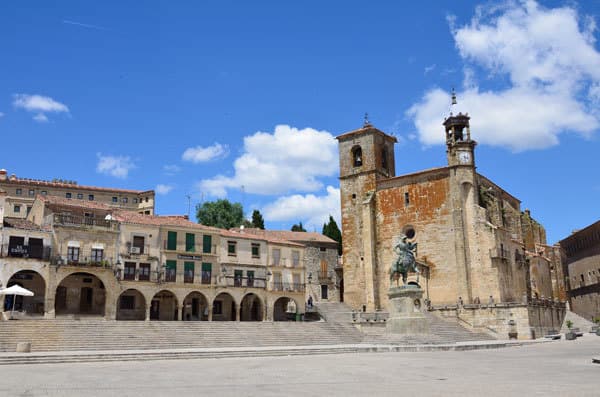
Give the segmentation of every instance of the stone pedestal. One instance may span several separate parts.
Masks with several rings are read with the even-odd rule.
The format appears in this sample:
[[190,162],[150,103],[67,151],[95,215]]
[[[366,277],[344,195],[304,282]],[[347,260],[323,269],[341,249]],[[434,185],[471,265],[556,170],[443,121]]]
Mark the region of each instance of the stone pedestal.
[[390,316],[386,325],[386,333],[411,335],[420,334],[430,334],[429,322],[423,313],[421,312],[423,291],[420,287],[409,285],[397,287],[390,287],[388,294],[390,304],[389,311]]

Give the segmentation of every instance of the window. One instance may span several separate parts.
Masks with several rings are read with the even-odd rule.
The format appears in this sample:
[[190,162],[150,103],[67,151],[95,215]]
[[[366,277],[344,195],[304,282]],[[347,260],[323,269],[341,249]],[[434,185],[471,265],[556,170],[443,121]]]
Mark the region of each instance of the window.
[[67,199],[71,199],[72,198],[72,194],[71,192],[67,192],[66,194],[65,192],[65,196]]
[[211,253],[212,249],[212,236],[210,235],[203,235],[203,253]]
[[144,254],[145,242],[145,237],[143,236],[133,236],[132,246],[131,253],[140,254]]
[[94,263],[98,263],[102,261],[103,259],[103,249],[99,249],[97,248],[91,250],[91,262]]
[[195,234],[191,233],[186,233],[186,252],[194,252],[195,250]]
[[254,285],[254,271],[247,271],[247,287],[253,287]]
[[115,203],[119,202],[118,201],[118,197],[114,196],[112,198],[112,202]]
[[211,277],[212,267],[211,263],[202,263],[202,276],[201,274],[202,281],[201,279],[202,284],[211,284]]
[[123,197],[122,199],[122,203],[126,204],[127,202],[128,204],[128,199],[127,197]]
[[169,250],[176,250],[177,248],[177,232],[173,231],[168,231],[167,248]]
[[32,207],[31,206],[27,206],[27,214],[28,216],[31,211]]
[[280,249],[273,249],[272,252],[272,265],[275,266],[279,266],[280,262],[280,257],[281,253]]
[[410,193],[406,192],[404,194],[404,202],[405,206],[408,206],[410,203],[410,199],[409,194]]
[[139,268],[139,275],[138,277],[139,281],[149,281],[150,279],[150,264],[144,263],[140,263]]
[[166,263],[165,281],[168,282],[175,282],[176,280],[176,266],[177,262],[174,260],[167,260]]
[[22,194],[22,190],[21,188],[17,188],[16,190],[16,194],[17,196],[21,196]]
[[137,203],[136,204],[138,203],[138,198],[133,198],[133,203]]
[[362,150],[360,146],[357,146],[352,149],[352,158],[354,167],[358,167],[362,166]]
[[122,310],[131,310],[135,309],[135,296],[131,295],[124,295],[120,297],[120,303],[119,308]]
[[82,193],[78,193],[77,195],[77,199],[83,199],[83,194]]
[[193,283],[194,281],[194,262],[184,262],[184,283]]
[[136,264],[135,262],[125,262],[124,267],[124,280],[135,280],[135,276]]
[[260,244],[256,243],[252,243],[251,246],[251,250],[252,258],[260,258]]
[[35,196],[35,190],[33,189],[31,189],[28,191],[28,195],[31,197]]
[[43,190],[42,192],[41,190],[41,195],[46,196],[47,195],[47,191]]
[[94,201],[94,196],[93,194],[89,194],[88,196],[88,200],[90,201]]
[[242,270],[234,270],[234,287],[240,287],[242,286],[243,272]]
[[145,202],[149,202],[149,198],[147,197],[145,197]]
[[388,168],[387,155],[387,149],[384,147],[381,152],[381,165],[384,170],[387,170]]
[[228,241],[228,255],[231,256],[236,256],[236,241]]
[[298,274],[294,274],[292,275],[293,289],[295,291],[301,291],[302,289],[301,281],[300,279],[300,275]]
[[300,263],[300,252],[296,250],[293,250],[292,253],[292,264],[294,267],[298,267]]
[[79,259],[79,247],[68,247],[67,252],[67,259],[68,263],[77,263]]
[[321,285],[321,299],[328,299],[328,286],[324,284],[325,285]]
[[13,208],[14,213],[20,213],[21,211],[21,205],[15,204]]

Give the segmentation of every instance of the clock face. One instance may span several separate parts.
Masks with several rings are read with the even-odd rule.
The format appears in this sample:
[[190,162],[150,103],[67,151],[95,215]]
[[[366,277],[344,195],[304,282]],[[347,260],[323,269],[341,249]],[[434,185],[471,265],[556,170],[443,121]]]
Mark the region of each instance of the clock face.
[[458,155],[458,159],[461,164],[466,164],[470,162],[471,158],[470,153],[468,152],[459,152]]

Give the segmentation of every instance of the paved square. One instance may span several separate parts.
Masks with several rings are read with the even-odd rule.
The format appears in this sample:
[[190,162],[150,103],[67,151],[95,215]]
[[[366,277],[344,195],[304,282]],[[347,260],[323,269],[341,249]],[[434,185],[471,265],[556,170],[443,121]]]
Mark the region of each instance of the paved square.
[[600,395],[600,365],[592,363],[592,356],[600,356],[600,336],[586,335],[575,341],[562,341],[521,347],[459,352],[388,353],[249,358],[64,364],[18,365],[1,367],[0,396],[195,396],[202,395],[225,396],[349,396],[357,395],[390,396],[394,395],[465,396],[596,396]]

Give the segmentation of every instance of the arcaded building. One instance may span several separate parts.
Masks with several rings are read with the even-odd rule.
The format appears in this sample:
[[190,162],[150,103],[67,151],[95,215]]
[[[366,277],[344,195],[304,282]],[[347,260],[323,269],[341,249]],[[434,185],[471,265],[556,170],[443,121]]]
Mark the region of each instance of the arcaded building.
[[581,230],[575,231],[571,235],[560,241],[560,245],[564,249],[565,259],[565,265],[568,269],[568,285],[569,289],[568,293],[571,310],[577,314],[591,321],[600,317],[600,220],[588,226]]
[[519,199],[476,171],[475,151],[476,143],[472,138],[467,114],[449,116],[439,128],[446,139],[446,165],[404,175],[396,175],[394,148],[397,139],[366,123],[362,128],[337,136],[339,144],[343,251],[344,301],[357,310],[388,310],[389,269],[394,259],[393,245],[402,233],[418,243],[417,260],[421,274],[419,280],[414,275],[408,280],[424,289],[425,304],[438,314],[458,317],[465,324],[485,329],[499,337],[506,337],[507,332],[518,332],[520,338],[529,337],[560,326],[564,312],[565,289],[558,247],[547,247],[544,228],[530,216],[530,211],[523,211]]

